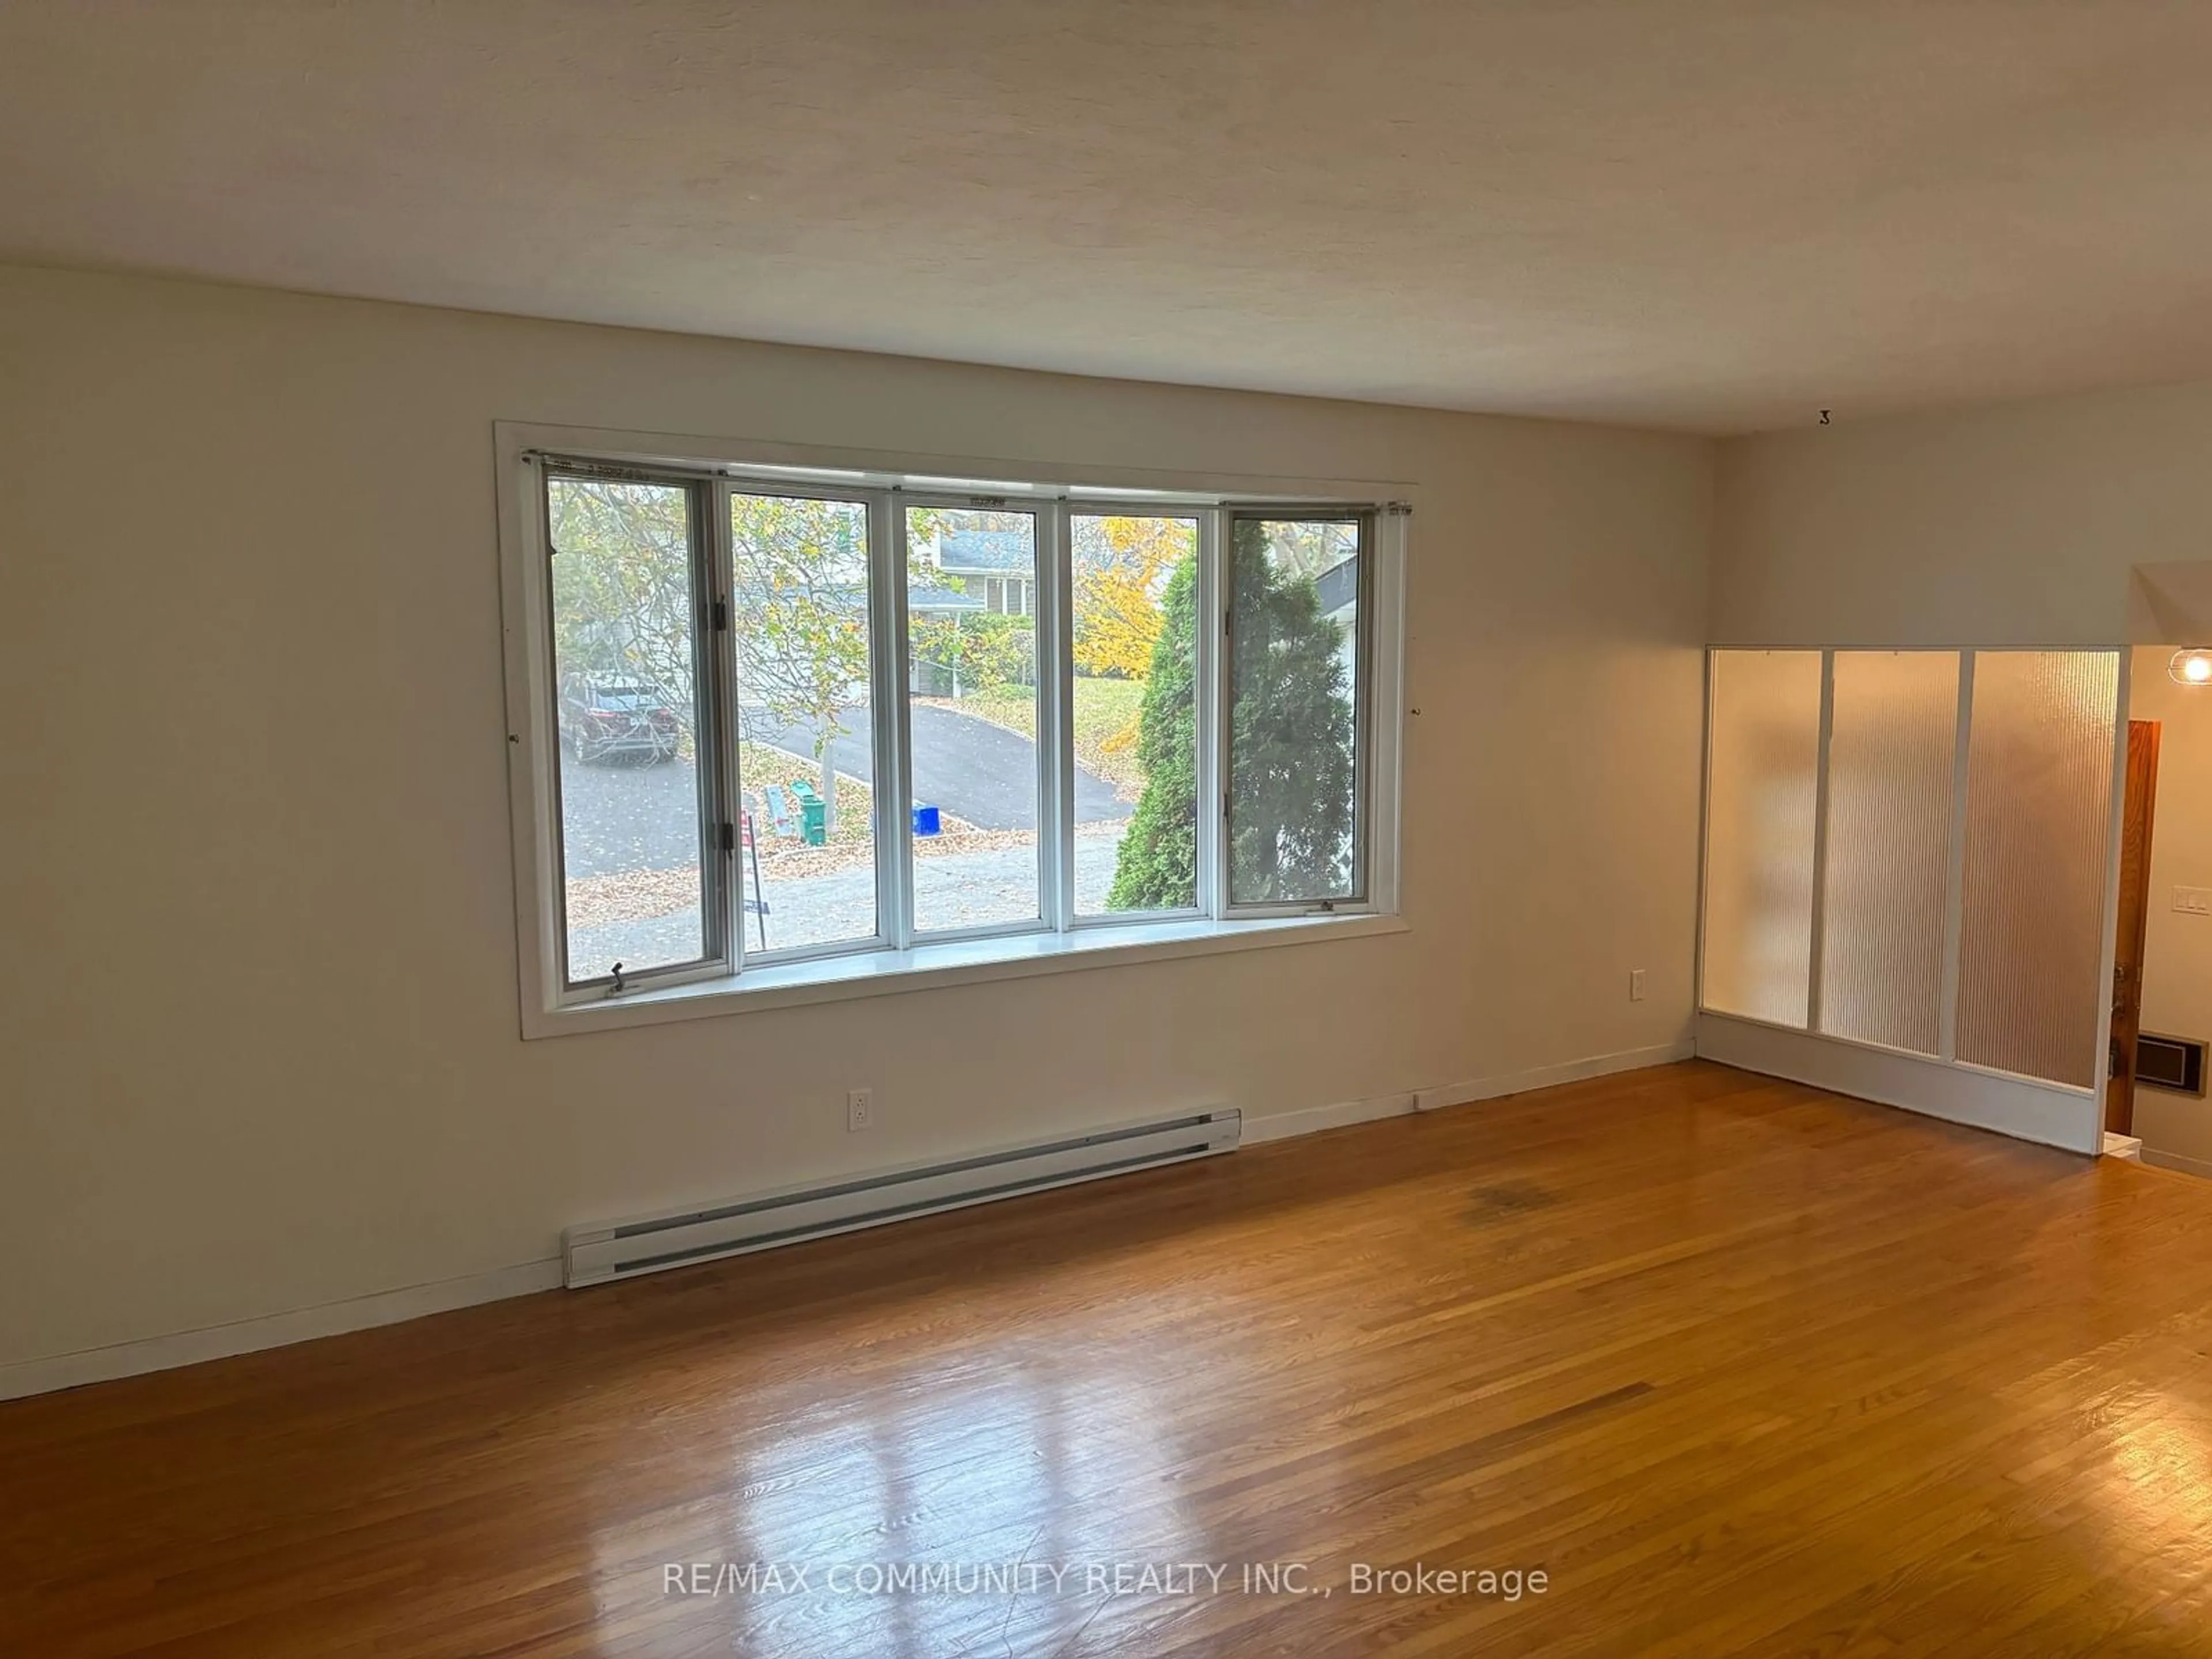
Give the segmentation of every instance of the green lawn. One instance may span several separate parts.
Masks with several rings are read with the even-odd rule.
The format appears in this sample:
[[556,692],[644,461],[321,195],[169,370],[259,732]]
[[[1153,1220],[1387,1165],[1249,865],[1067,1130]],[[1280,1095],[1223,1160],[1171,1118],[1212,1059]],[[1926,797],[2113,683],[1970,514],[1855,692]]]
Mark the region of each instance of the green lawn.
[[[1132,799],[1144,783],[1135,750],[1135,728],[1144,692],[1144,682],[1078,678],[1073,683],[1073,744],[1079,765],[1115,785]],[[957,701],[933,699],[1035,739],[1036,703],[1032,691],[1021,688],[968,696]]]

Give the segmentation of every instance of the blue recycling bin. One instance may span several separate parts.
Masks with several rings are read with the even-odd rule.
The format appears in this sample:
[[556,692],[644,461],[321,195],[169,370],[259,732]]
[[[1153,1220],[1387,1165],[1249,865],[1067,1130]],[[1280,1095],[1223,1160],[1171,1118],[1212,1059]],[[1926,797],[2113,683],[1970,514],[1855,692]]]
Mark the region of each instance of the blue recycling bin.
[[915,805],[912,810],[912,832],[916,837],[939,836],[941,832],[940,809],[935,805]]

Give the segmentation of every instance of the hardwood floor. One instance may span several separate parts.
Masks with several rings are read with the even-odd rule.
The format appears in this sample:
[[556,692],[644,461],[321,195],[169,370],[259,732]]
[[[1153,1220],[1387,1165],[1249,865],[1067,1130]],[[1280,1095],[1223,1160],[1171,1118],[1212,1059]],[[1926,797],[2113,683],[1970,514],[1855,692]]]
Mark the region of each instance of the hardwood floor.
[[[1219,1159],[574,1295],[557,1293],[0,1407],[0,1654],[15,1655],[1239,1655],[1273,1654],[1912,1655],[2212,1653],[2212,1183],[2108,1160],[2095,1163],[1694,1062],[1249,1150]],[[1359,1565],[1546,1573],[1515,1601],[1474,1585],[1354,1594]],[[806,1587],[672,1590],[670,1565],[807,1567]],[[884,1562],[958,1570],[969,1593],[866,1593]],[[1245,1564],[1305,1563],[1304,1595],[1244,1587]],[[1134,1578],[1155,1563],[1227,1565],[1217,1591],[1208,1568]]]

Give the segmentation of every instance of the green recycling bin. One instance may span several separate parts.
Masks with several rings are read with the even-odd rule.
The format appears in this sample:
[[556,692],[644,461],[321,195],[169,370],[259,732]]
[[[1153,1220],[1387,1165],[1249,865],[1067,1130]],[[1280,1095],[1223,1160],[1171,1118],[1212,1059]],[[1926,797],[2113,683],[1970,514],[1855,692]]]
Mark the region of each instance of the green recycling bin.
[[826,841],[826,805],[818,792],[810,784],[800,781],[792,785],[792,791],[800,807],[803,839],[810,846],[823,846]]

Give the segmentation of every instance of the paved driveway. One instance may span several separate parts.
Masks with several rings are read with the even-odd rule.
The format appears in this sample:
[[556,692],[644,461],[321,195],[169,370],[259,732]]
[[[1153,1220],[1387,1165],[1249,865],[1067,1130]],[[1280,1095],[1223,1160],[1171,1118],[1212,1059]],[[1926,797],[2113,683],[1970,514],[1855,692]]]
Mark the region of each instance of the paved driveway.
[[[564,753],[562,758],[562,803],[568,874],[579,877],[644,869],[684,867],[698,858],[696,772],[691,763],[682,759],[647,765],[628,761],[583,765]],[[911,710],[915,773],[918,798],[984,830],[1029,830],[1036,824],[1036,754],[1031,740],[992,723],[947,708],[924,705]],[[1076,804],[1078,823],[1121,823],[1132,811],[1109,782],[1078,768]],[[872,757],[863,725],[849,714],[850,729],[832,744],[836,769],[872,783]],[[804,757],[812,756],[812,735],[802,726],[780,732],[748,729],[748,735]]]
[[573,878],[643,870],[681,868],[696,863],[700,854],[696,775],[693,762],[679,758],[647,765],[625,757],[599,764],[580,763],[564,751],[561,758],[561,800],[567,873]]
[[[1032,740],[994,724],[941,706],[917,705],[911,709],[912,762],[917,798],[983,830],[1029,830],[1036,827],[1036,757]],[[1118,822],[1129,817],[1132,805],[1118,799],[1111,784],[1078,767],[1076,779],[1076,819],[1078,823]],[[854,713],[846,715],[847,731],[832,743],[833,761],[838,771],[872,783],[872,755],[865,726]],[[778,730],[748,727],[748,735],[801,756],[812,755],[813,732],[803,726]]]

